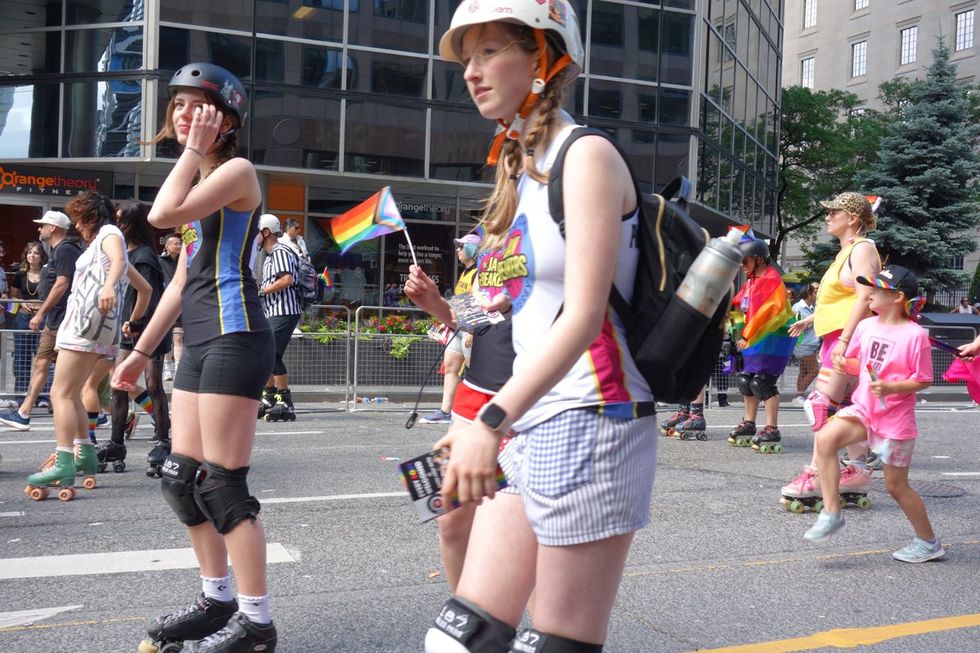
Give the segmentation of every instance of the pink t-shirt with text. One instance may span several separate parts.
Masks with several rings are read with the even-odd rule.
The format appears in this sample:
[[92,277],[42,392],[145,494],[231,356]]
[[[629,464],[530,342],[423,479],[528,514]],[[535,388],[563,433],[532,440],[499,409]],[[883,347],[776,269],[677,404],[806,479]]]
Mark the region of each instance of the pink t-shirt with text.
[[867,365],[871,364],[880,381],[903,381],[909,379],[922,382],[933,382],[931,347],[927,332],[915,322],[907,321],[897,325],[882,324],[879,317],[874,316],[859,323],[845,353],[846,357],[860,359],[860,371],[858,384],[852,395],[852,403],[862,406],[871,422],[865,426],[883,437],[894,439],[914,439],[918,434],[914,413],[916,402],[915,394],[893,394],[885,396],[886,408],[881,407],[880,399],[871,393],[871,380]]

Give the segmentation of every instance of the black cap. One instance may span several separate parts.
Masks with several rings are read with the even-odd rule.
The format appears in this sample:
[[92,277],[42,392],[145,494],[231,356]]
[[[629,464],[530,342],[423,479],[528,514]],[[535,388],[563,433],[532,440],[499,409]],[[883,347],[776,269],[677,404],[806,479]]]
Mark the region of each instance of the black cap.
[[247,112],[247,96],[243,85],[235,75],[220,66],[208,63],[189,63],[179,69],[173,76],[168,85],[171,98],[179,87],[199,88],[217,101],[225,112],[230,112],[236,116],[240,127],[244,125]]
[[897,265],[888,265],[883,268],[872,281],[864,276],[857,276],[856,281],[863,285],[901,291],[907,300],[915,298],[918,292],[918,280],[916,275],[905,267]]

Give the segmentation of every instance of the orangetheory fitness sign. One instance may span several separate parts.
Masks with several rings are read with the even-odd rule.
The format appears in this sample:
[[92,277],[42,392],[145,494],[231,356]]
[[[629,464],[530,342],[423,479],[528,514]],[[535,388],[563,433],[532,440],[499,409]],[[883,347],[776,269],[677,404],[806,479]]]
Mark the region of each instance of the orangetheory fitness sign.
[[0,193],[63,196],[71,196],[87,190],[111,191],[112,173],[86,172],[61,172],[47,169],[16,167],[0,163]]

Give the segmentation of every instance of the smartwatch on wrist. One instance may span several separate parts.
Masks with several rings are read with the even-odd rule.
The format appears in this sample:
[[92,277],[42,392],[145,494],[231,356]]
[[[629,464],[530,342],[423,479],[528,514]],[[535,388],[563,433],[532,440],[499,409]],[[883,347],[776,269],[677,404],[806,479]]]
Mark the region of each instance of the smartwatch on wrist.
[[477,416],[480,422],[495,432],[501,432],[501,428],[507,417],[507,413],[499,406],[493,403],[486,403],[479,412]]

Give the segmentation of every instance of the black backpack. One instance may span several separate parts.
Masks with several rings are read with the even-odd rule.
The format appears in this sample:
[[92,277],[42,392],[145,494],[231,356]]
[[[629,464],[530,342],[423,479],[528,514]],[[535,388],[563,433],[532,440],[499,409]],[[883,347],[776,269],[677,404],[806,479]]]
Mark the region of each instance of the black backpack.
[[[610,295],[610,303],[624,324],[629,348],[639,371],[649,385],[656,400],[666,402],[688,402],[694,399],[707,382],[717,362],[723,338],[722,322],[728,311],[729,297],[724,300],[710,320],[674,296],[689,268],[708,241],[708,233],[689,216],[685,208],[689,182],[683,178],[676,179],[657,196],[640,192],[628,159],[617,143],[604,131],[588,128],[574,129],[564,142],[549,173],[548,190],[550,211],[564,237],[562,168],[567,150],[576,139],[589,135],[598,135],[613,143],[629,168],[640,203],[640,212],[637,238],[639,255],[632,301],[628,303],[613,285]],[[676,203],[664,198],[680,196]]]

